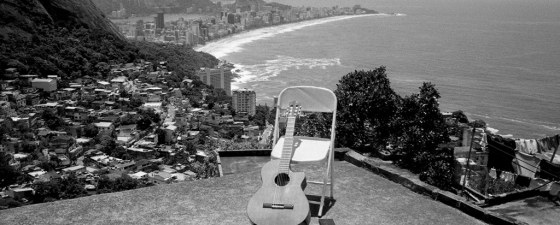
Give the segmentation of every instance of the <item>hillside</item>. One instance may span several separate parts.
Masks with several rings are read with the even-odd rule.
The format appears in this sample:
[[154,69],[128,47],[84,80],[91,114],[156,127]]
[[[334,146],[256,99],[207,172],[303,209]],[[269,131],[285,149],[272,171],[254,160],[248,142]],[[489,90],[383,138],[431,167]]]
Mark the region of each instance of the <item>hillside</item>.
[[217,59],[208,54],[196,52],[190,48],[175,46],[167,46],[159,44],[127,41],[117,32],[114,26],[90,0],[31,0],[26,2],[14,0],[0,0],[0,70],[13,67],[18,69],[21,74],[36,74],[43,76],[54,74],[58,75],[65,79],[72,79],[87,75],[103,77],[108,73],[108,63],[126,63],[144,59],[154,61],[169,61],[169,68],[177,71],[180,77],[191,76],[196,68],[204,66],[208,67],[217,64]]
[[65,27],[69,28],[82,27],[89,29],[100,29],[111,33],[120,38],[117,28],[109,21],[93,3],[91,0],[80,0],[79,3],[74,0],[30,0],[26,1],[14,0],[0,0],[0,35],[4,38],[10,35],[15,35],[25,38],[31,38],[32,34],[37,33],[36,27],[43,25],[52,25]]

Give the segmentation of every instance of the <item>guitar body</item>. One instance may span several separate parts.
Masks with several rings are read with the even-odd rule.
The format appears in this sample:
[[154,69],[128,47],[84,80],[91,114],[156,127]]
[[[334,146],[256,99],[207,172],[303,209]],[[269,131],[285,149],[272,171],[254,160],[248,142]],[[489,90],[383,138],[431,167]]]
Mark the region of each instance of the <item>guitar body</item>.
[[[262,225],[287,225],[308,224],[310,218],[309,203],[307,198],[303,191],[307,183],[304,172],[295,172],[289,171],[286,173],[279,173],[280,160],[272,160],[263,166],[261,171],[262,185],[260,189],[255,193],[249,201],[247,209],[249,219],[253,224]],[[264,207],[265,204],[276,203],[280,205],[284,204],[286,208],[278,207]]]

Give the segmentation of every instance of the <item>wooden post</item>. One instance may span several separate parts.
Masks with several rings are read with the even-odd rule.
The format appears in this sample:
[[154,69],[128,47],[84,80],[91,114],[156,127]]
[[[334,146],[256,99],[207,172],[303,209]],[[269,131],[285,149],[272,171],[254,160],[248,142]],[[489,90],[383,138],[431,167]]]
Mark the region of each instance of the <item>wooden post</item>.
[[556,148],[552,156],[551,157],[550,163],[551,162],[552,163],[555,156],[557,152],[560,147],[560,146]]

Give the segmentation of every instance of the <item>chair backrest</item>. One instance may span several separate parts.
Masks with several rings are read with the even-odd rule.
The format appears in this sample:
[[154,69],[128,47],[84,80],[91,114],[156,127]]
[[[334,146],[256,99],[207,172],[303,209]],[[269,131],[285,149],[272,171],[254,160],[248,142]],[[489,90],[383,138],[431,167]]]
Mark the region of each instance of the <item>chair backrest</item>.
[[277,107],[282,109],[286,109],[291,101],[296,101],[302,106],[301,111],[318,112],[335,112],[336,108],[337,100],[335,94],[330,90],[325,88],[309,86],[297,86],[293,87],[289,87],[283,90],[280,94],[278,98]]
[[331,150],[334,146],[337,103],[337,99],[335,94],[330,90],[322,87],[306,86],[293,86],[282,90],[278,97],[274,129],[273,146],[274,146],[279,138],[279,118],[281,113],[280,111],[289,107],[290,102],[297,101],[301,107],[301,111],[308,112],[324,112],[333,113],[333,116],[331,130]]

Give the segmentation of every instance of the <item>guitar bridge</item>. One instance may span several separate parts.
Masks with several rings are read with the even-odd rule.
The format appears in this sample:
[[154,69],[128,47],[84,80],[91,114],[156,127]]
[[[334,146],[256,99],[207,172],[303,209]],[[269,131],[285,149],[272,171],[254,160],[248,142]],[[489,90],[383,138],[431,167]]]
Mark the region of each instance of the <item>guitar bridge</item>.
[[263,208],[280,209],[293,209],[294,207],[294,205],[292,204],[279,204],[267,203],[263,203]]

